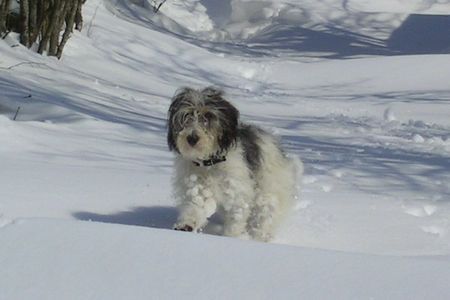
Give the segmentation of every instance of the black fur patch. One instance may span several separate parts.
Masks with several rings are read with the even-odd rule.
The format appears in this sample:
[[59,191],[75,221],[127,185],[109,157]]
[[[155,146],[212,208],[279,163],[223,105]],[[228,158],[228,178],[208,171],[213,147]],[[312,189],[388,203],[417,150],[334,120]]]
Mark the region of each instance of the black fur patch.
[[194,90],[190,88],[183,88],[178,90],[172,99],[172,102],[169,108],[168,115],[168,123],[167,121],[168,130],[167,139],[169,150],[179,152],[175,142],[176,136],[176,132],[180,130],[179,128],[175,128],[173,120],[173,117],[176,112],[181,109],[182,106],[186,104],[184,103],[189,100],[188,95]]
[[214,107],[214,109],[221,112],[224,117],[220,119],[222,130],[222,134],[218,139],[218,143],[221,151],[219,152],[223,153],[227,151],[231,146],[235,145],[237,139],[238,133],[239,111],[229,102],[223,97],[223,91],[220,90],[213,87],[209,87],[202,90],[201,92],[204,97],[205,105],[208,106]]
[[200,99],[200,103],[195,103],[198,105],[212,108],[210,109],[219,112],[220,117],[217,119],[220,123],[221,131],[217,141],[220,148],[220,153],[226,153],[228,149],[236,144],[238,132],[239,112],[234,106],[223,97],[223,91],[220,90],[213,87],[208,87],[200,91],[189,88],[183,88],[177,91],[173,98],[169,110],[167,127],[168,125],[167,141],[169,149],[179,152],[179,151],[176,145],[176,137],[178,133],[183,128],[177,128],[178,125],[174,122],[173,118],[174,114],[185,106],[192,105],[193,97]]
[[262,158],[261,151],[260,147],[258,143],[259,139],[258,133],[262,129],[249,125],[241,125],[239,128],[238,133],[244,152],[245,158],[247,162],[249,169],[253,171],[253,172],[257,171],[261,163]]

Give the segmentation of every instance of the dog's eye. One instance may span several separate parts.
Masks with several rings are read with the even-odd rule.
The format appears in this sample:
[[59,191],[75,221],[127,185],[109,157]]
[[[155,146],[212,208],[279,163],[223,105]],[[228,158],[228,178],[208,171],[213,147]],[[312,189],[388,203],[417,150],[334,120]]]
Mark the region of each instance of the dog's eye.
[[193,122],[194,118],[193,115],[189,114],[185,114],[183,117],[182,125],[183,124],[185,126],[189,125]]
[[206,112],[202,117],[202,122],[204,126],[208,126],[214,117],[214,114],[210,113],[211,112]]
[[212,122],[210,121],[213,121],[215,117],[215,115],[214,114],[210,112],[206,112],[203,116],[204,123],[208,124]]
[[214,114],[210,112],[206,112],[204,115],[204,118],[209,121],[210,121],[214,118]]

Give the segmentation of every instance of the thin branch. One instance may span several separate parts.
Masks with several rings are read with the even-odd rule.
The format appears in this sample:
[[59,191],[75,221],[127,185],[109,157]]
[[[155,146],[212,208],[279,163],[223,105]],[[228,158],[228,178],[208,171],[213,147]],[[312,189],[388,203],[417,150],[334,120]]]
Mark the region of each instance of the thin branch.
[[19,111],[21,107],[19,106],[17,109],[13,119],[15,121],[18,115]]
[[159,5],[156,6],[156,2],[154,7],[153,5],[153,10],[155,14],[158,13],[158,12],[163,4],[168,0],[164,0],[160,2]]
[[92,17],[89,23],[87,31],[87,36],[90,37],[91,33],[91,31],[92,25],[94,21],[98,10],[100,5],[100,3],[99,3],[96,8]]
[[18,63],[14,65],[7,67],[0,67],[0,69],[5,70],[9,70],[13,69],[22,65],[41,65],[45,66],[50,69],[52,69],[49,66],[44,63],[28,62],[20,62],[22,63]]

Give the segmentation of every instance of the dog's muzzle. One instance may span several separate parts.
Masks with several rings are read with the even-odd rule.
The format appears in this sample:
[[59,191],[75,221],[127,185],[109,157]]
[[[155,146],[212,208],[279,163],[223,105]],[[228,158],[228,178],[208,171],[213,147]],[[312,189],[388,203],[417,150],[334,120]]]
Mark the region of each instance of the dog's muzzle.
[[188,135],[186,139],[187,139],[188,144],[193,147],[194,146],[196,145],[199,139],[199,137],[194,131],[192,134]]

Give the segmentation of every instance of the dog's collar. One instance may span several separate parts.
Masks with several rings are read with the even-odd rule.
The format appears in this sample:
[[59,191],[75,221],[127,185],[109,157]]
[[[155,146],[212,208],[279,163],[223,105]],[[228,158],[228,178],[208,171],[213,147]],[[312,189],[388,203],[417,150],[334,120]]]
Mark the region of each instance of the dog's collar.
[[199,166],[203,166],[203,167],[215,165],[215,164],[220,163],[226,161],[226,157],[224,156],[214,156],[210,158],[211,159],[197,161],[193,161],[194,165]]

